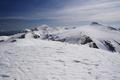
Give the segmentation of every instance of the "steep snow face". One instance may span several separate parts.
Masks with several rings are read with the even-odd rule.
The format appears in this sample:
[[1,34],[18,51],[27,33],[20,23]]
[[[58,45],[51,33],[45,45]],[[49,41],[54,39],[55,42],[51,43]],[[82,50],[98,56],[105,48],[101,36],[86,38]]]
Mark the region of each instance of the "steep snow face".
[[89,48],[85,46],[82,46],[65,43],[49,41],[46,41],[34,39],[18,39],[17,41],[13,43],[9,42],[4,43],[0,43],[0,80],[120,80],[120,56],[117,54],[113,54],[113,53],[97,49]]

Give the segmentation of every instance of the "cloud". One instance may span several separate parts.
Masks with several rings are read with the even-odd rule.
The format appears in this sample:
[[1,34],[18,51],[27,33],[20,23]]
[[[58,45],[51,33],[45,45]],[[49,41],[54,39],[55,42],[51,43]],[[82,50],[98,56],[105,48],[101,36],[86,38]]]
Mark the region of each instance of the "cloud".
[[115,22],[120,21],[120,11],[116,11],[118,12],[112,12],[102,13],[91,16],[90,20],[91,19],[95,21],[108,22]]
[[118,0],[98,0],[100,1],[93,0],[89,0],[89,1],[81,5],[69,5],[60,10],[59,10],[56,12],[57,16],[54,16],[56,20],[57,19],[63,21],[75,22],[78,21],[98,21],[107,22],[111,22],[120,21],[120,10],[119,12],[120,8],[120,1]]
[[25,19],[30,20],[34,19],[33,20],[37,19],[37,20],[41,19],[40,20],[44,19],[49,20],[53,20],[61,22],[66,22],[71,23],[83,21],[97,21],[110,23],[114,22],[118,21],[116,22],[120,21],[120,0],[113,0],[115,1],[111,0],[79,0],[73,1],[75,0],[69,0],[69,2],[65,4],[67,5],[62,6],[62,8],[51,10],[53,9],[46,11],[44,10],[43,12],[39,11],[40,10],[33,12],[31,12],[31,13],[27,15],[13,16],[4,17],[0,17],[0,19],[4,18],[5,19]]

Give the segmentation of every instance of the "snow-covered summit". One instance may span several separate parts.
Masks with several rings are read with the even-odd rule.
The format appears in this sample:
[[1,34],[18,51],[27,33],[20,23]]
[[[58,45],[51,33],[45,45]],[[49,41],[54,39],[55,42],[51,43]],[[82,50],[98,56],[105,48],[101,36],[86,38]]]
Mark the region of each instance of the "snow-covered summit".
[[90,26],[91,25],[93,25],[96,26],[94,25],[99,26],[103,26],[103,25],[97,22],[91,22]]

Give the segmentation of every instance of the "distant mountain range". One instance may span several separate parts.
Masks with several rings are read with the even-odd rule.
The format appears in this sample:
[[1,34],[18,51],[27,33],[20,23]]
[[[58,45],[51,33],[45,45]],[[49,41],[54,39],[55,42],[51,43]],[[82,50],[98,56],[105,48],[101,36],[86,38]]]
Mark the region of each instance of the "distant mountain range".
[[16,32],[12,32],[15,34],[16,35],[10,36],[8,40],[1,40],[1,42],[10,41],[17,41],[17,39],[30,39],[30,38],[46,40],[56,41],[69,43],[73,44],[84,45],[88,46],[92,48],[102,49],[107,50],[113,52],[119,52],[120,54],[120,39],[119,34],[120,36],[120,30],[116,28],[110,26],[106,26],[97,22],[93,22],[89,25],[78,27],[71,27],[73,28],[66,27],[68,28],[62,27],[57,27],[55,28],[46,26],[46,25],[31,29],[26,29],[21,33],[16,34],[14,33],[18,33]]

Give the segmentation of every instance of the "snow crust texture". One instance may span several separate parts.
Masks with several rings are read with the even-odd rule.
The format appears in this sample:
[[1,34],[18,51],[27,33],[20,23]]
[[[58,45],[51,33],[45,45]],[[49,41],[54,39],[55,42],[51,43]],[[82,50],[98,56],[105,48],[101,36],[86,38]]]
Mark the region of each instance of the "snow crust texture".
[[19,39],[15,42],[1,43],[0,46],[0,80],[120,80],[120,58],[119,54],[115,53],[114,55],[113,53],[102,50],[91,48],[84,46],[75,45],[66,43],[52,41],[48,41],[35,39]]

